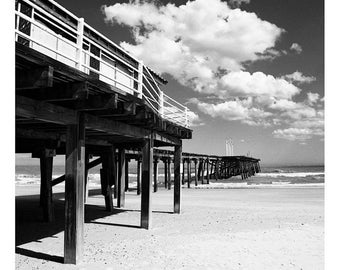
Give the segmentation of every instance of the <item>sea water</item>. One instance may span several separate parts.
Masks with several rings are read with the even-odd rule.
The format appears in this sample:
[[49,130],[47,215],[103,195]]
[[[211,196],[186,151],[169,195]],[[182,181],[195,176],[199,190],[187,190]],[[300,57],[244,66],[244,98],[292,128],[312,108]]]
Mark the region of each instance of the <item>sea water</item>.
[[[301,187],[305,186],[309,187],[316,186],[323,186],[325,177],[324,166],[270,166],[266,167],[261,167],[261,172],[243,181],[240,176],[233,177],[228,179],[216,180],[211,175],[210,184],[208,185],[199,183],[199,187],[208,188],[244,188],[267,187]],[[40,184],[40,170],[39,165],[16,165],[15,180],[16,185],[29,185]],[[100,171],[101,165],[98,165],[90,170],[88,175],[89,179],[89,187],[100,187]],[[129,162],[129,187],[133,187],[137,185],[136,181],[137,177],[137,169],[136,162]],[[65,173],[65,169],[64,165],[53,165],[53,179],[57,178]],[[164,167],[162,161],[159,164],[159,178],[160,186],[164,181]],[[173,166],[172,168],[172,180],[173,178]],[[194,177],[194,173],[192,169],[192,177]]]

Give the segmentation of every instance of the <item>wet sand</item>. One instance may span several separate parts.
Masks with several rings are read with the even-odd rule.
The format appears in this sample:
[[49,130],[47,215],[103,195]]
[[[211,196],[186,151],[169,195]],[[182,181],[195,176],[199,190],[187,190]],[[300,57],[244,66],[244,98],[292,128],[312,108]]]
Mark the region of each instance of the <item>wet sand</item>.
[[298,269],[319,270],[324,268],[324,187],[235,189],[183,189],[182,204],[182,211],[180,215],[172,214],[173,204],[173,192],[162,189],[152,195],[153,217],[151,230],[140,229],[140,196],[136,195],[135,191],[127,192],[125,209],[117,209],[111,214],[105,212],[104,200],[97,190],[91,190],[91,195],[85,210],[85,237],[83,262],[76,266],[62,264],[63,256],[63,235],[64,217],[63,186],[54,188],[54,196],[56,221],[51,224],[43,223],[39,201],[39,185],[16,187],[16,269],[251,269]]

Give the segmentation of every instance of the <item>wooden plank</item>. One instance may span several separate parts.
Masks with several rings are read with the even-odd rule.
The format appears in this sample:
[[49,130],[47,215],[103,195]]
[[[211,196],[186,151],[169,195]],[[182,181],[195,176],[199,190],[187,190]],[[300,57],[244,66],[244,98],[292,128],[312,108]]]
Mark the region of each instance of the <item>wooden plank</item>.
[[141,198],[141,228],[150,229],[152,225],[151,197],[152,179],[152,173],[153,151],[153,140],[150,135],[150,138],[145,140],[142,149],[142,172],[141,191],[142,189]]
[[40,162],[41,182],[41,192],[40,197],[41,205],[43,209],[43,220],[47,222],[51,222],[54,221],[53,199],[52,188],[52,179],[53,161],[53,157],[42,154],[40,158]]
[[77,125],[67,125],[66,144],[66,162],[65,185],[65,222],[64,245],[64,262],[68,264],[76,264],[80,262],[83,256],[84,214],[84,185],[85,163],[85,133],[84,120],[82,114],[77,114]]
[[118,176],[117,195],[117,207],[120,208],[125,206],[125,162],[126,164],[125,155],[125,149],[121,148],[119,148],[118,153]]
[[181,180],[181,170],[182,150],[182,145],[176,145],[174,151],[174,213],[178,213],[178,215],[181,211],[181,191],[182,187]]

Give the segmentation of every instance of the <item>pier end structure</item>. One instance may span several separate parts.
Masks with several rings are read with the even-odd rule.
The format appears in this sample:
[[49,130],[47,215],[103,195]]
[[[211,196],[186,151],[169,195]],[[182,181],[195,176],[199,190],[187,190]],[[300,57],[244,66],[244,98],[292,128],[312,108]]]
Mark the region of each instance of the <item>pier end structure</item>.
[[[19,0],[15,2],[16,106],[16,153],[32,153],[32,157],[39,157],[41,162],[42,181],[41,200],[46,222],[53,222],[52,186],[65,180],[65,218],[64,263],[76,264],[81,261],[83,254],[84,232],[84,205],[86,196],[88,170],[97,165],[102,164],[101,175],[101,187],[107,212],[113,210],[112,194],[117,198],[117,207],[124,207],[126,190],[128,181],[126,152],[131,151],[141,151],[142,155],[138,159],[140,166],[141,218],[141,228],[151,229],[151,198],[153,178],[153,150],[159,147],[173,147],[178,155],[174,163],[178,163],[183,139],[191,139],[192,131],[189,127],[188,109],[164,93],[161,88],[167,81],[151,69],[86,23],[83,18],[79,18],[57,3],[50,0]],[[65,155],[65,175],[52,180],[52,164],[54,155]],[[175,195],[174,203],[177,210],[180,206],[180,199]],[[175,171],[175,181],[180,178],[178,167]],[[178,185],[174,192],[178,194]],[[89,157],[99,157],[93,160]]]

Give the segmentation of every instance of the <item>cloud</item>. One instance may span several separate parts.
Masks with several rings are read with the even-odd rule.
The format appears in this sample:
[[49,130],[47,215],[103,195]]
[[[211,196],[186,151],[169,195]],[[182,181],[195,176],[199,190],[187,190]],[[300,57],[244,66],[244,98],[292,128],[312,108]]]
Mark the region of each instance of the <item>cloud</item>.
[[193,98],[188,101],[192,104],[195,104],[200,111],[214,118],[219,117],[226,120],[233,121],[240,121],[243,123],[253,126],[268,126],[271,124],[265,120],[272,115],[270,112],[266,112],[259,108],[252,107],[252,99],[242,99],[244,100],[237,99],[216,104],[203,102],[195,98]]
[[221,78],[221,84],[224,88],[226,93],[225,94],[241,96],[271,97],[289,99],[300,92],[301,90],[295,86],[284,79],[280,78],[276,78],[271,75],[267,75],[261,72],[256,72],[252,74],[248,72],[242,71],[238,71],[236,72],[231,72]]
[[288,128],[286,129],[278,129],[273,132],[273,134],[275,138],[284,139],[292,141],[304,141],[312,138],[314,134],[313,131],[313,130],[306,128]]
[[309,105],[312,105],[316,103],[319,99],[319,94],[317,93],[313,93],[309,92],[308,94],[307,92],[307,101]]
[[[287,54],[287,51],[275,48],[277,42],[285,30],[267,21],[263,20],[253,13],[229,7],[250,2],[246,0],[232,0],[228,3],[220,0],[193,0],[179,6],[169,3],[165,5],[157,2],[132,0],[128,3],[119,3],[101,7],[107,24],[118,24],[130,28],[133,42],[120,42],[121,47],[133,54],[157,72],[169,74],[181,84],[190,88],[202,94],[200,100],[196,98],[189,100],[188,104],[195,107],[202,113],[214,118],[220,118],[230,121],[239,121],[244,124],[254,126],[275,127],[274,136],[282,138],[298,138],[309,138],[321,135],[323,119],[320,115],[320,110],[323,106],[322,100],[314,93],[309,93],[303,101],[298,102],[293,99],[302,92],[298,85],[315,81],[315,77],[304,75],[298,71],[281,77],[277,77],[261,72],[250,73],[245,70],[251,62],[272,60],[276,58]],[[197,113],[190,116],[194,125],[203,125],[202,121]],[[302,52],[301,46],[294,42],[289,49],[298,54]]]
[[231,71],[243,70],[245,62],[261,60],[267,54],[271,54],[271,58],[275,56],[274,46],[284,30],[271,23],[261,19],[254,13],[243,11],[237,8],[232,10],[226,2],[218,0],[196,0],[177,7],[173,4],[157,5],[151,2],[134,1],[129,3],[117,4],[101,7],[107,23],[116,23],[130,27],[133,35],[134,43],[121,42],[122,47],[144,61],[144,63],[161,73],[167,73],[171,75],[182,84],[204,93],[211,93],[216,86],[219,79],[218,74],[220,70]]
[[238,7],[242,5],[240,4],[249,4],[250,2],[250,0],[230,0],[228,1],[229,3],[232,7]]
[[296,54],[300,54],[302,51],[302,47],[297,43],[292,43],[291,48],[290,46],[290,50],[293,50],[291,51],[298,53]]
[[190,124],[191,127],[197,126],[201,126],[205,124],[201,121],[201,120],[199,116],[199,115],[192,111],[188,111],[188,117]]
[[299,84],[308,83],[310,83],[316,80],[316,78],[312,76],[305,76],[299,71],[295,71],[294,73],[285,75],[281,77],[281,78],[286,80],[292,83],[295,82]]

